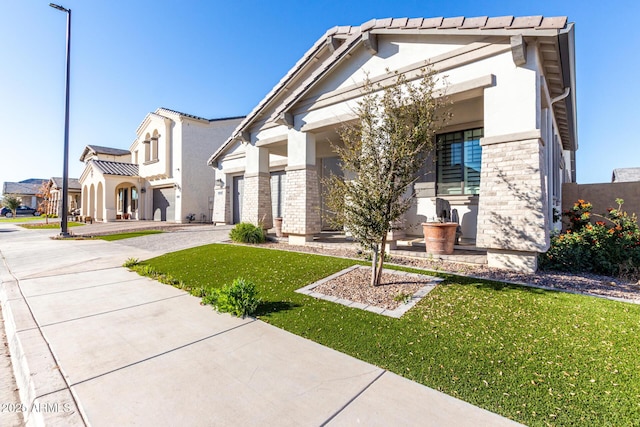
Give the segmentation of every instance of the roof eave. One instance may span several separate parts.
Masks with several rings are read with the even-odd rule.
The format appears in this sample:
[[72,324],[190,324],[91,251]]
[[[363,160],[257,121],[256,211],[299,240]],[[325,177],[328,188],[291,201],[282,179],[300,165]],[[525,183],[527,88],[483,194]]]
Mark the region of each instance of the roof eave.
[[535,37],[554,36],[558,35],[558,29],[513,28],[495,28],[491,29],[477,28],[470,29],[460,28],[431,28],[427,29],[419,28],[410,29],[394,28],[375,28],[368,31],[373,34],[394,35],[434,35],[441,36],[445,35],[458,36],[493,36],[502,37],[514,35],[522,35],[526,37]]
[[568,23],[566,27],[558,31],[558,39],[561,61],[563,69],[563,78],[565,87],[570,87],[570,95],[564,100],[567,111],[569,127],[570,139],[569,149],[575,152],[578,148],[577,119],[576,76],[575,57],[575,31],[573,23]]

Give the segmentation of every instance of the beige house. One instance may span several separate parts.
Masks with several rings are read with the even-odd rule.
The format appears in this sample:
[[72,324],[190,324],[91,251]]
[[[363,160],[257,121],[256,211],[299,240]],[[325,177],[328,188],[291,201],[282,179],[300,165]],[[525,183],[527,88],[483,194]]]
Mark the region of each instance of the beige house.
[[416,202],[404,219],[410,234],[420,235],[420,223],[436,218],[436,198],[447,200],[459,216],[463,243],[487,250],[488,265],[528,271],[537,269],[536,254],[548,249],[553,209],[561,209],[561,183],[574,181],[577,143],[574,44],[574,25],[564,17],[504,17],[386,19],[372,20],[361,25],[334,27],[322,36],[242,122],[219,150],[215,151],[208,162],[216,171],[214,223],[248,221],[271,226],[274,216],[283,217],[283,229],[292,244],[304,244],[327,227],[323,219],[323,190],[320,178],[329,173],[342,173],[329,142],[340,143],[336,129],[355,119],[353,108],[361,97],[365,76],[383,85],[393,80],[388,71],[403,73],[412,81],[427,63],[438,73],[442,90],[453,102],[453,119],[438,137],[442,146],[435,155],[435,162],[414,186]]
[[36,209],[38,209],[42,199],[39,193],[42,185],[48,181],[44,179],[31,178],[17,182],[4,182],[2,194],[5,195],[12,195],[17,197],[21,200],[21,204]]
[[79,159],[87,165],[79,179],[82,189],[81,214],[97,221],[112,221],[122,219],[131,219],[180,222],[198,221],[203,222],[211,221],[213,205],[213,173],[204,160],[214,150],[222,144],[242,118],[207,119],[162,108],[146,116],[136,131],[136,138],[128,150],[88,145]]
[[[49,188],[49,196],[50,198],[47,204],[47,214],[52,215],[61,216],[63,189],[63,178],[59,177],[52,177],[47,184]],[[68,206],[69,212],[74,212],[80,209],[81,193],[81,187],[78,178],[68,178],[69,187],[68,190]]]

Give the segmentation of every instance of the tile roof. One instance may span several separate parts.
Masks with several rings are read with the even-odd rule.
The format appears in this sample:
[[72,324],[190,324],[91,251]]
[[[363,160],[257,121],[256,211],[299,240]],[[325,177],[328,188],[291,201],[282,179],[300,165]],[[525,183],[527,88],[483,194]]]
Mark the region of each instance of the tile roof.
[[80,157],[80,161],[84,162],[86,158],[89,154],[98,155],[102,154],[107,155],[113,155],[118,156],[129,155],[131,154],[129,150],[93,145],[87,145],[84,149],[82,154]]
[[198,120],[207,121],[209,121],[209,119],[190,114],[184,113],[174,110],[162,107],[161,107],[157,109],[155,113],[160,115],[162,111],[164,111],[182,116]]
[[40,185],[43,181],[47,181],[46,179],[34,178],[30,178],[32,179],[28,179],[20,181],[19,182],[19,183],[24,184],[36,184]]
[[[78,178],[68,178],[69,186],[69,190],[81,190],[81,186]],[[60,189],[62,189],[63,185],[63,181],[62,177],[52,177],[51,180],[56,187]]]
[[613,170],[612,178],[612,182],[640,182],[640,166],[635,168],[618,168]]
[[[383,33],[401,33],[406,32],[430,34],[459,34],[506,35],[527,33],[535,36],[538,30],[550,30],[560,31],[567,28],[568,20],[566,16],[553,17],[533,16],[516,17],[512,16],[488,17],[481,17],[388,18],[370,20],[359,26],[337,26],[330,29],[321,37],[317,41],[246,117],[238,126],[227,141],[210,157],[208,163],[213,164],[219,155],[236,140],[239,139],[241,132],[249,127],[275,98],[285,89],[288,83],[301,74],[327,44],[327,40],[334,36],[346,41],[334,51],[329,59],[315,70],[310,78],[303,82],[303,91],[344,56],[350,48],[358,44],[364,32]],[[288,102],[292,97],[288,97],[283,101]],[[280,107],[280,112],[287,109]]]
[[139,172],[139,169],[137,164],[118,162],[99,160],[93,160],[89,161],[94,165],[101,171],[105,174],[109,175],[128,176],[138,176]]
[[39,189],[43,182],[47,182],[47,179],[31,179],[18,182],[4,182],[3,187],[3,194],[33,195],[37,194]]
[[92,145],[87,145],[87,146],[90,150],[96,154],[117,155],[124,155],[131,154],[129,150],[120,149],[116,148],[100,146]]
[[244,118],[244,116],[225,117],[208,119],[198,116],[181,112],[163,107],[161,107],[156,110],[155,114],[159,114],[164,111],[182,116],[192,118],[198,120],[213,122],[214,121],[220,121],[237,119]]

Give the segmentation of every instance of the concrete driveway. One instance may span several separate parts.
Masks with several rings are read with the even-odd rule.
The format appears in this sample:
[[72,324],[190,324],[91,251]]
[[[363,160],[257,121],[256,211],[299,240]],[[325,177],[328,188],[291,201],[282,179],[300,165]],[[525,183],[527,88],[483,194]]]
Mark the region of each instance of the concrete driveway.
[[33,425],[157,426],[268,425],[345,425],[498,426],[517,425],[511,421],[255,319],[240,319],[217,313],[187,293],[140,276],[120,267],[127,258],[147,259],[166,252],[227,239],[228,228],[198,225],[174,232],[114,242],[94,240],[51,240],[59,231],[33,231],[0,222],[0,295],[10,349],[26,417]]

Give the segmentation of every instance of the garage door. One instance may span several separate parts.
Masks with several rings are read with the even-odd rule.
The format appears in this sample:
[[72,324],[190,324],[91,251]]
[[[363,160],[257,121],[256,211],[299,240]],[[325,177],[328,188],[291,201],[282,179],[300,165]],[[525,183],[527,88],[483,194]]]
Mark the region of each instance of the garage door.
[[166,220],[175,221],[175,189],[171,187],[167,188],[159,188],[153,190],[153,217],[154,221],[168,221]]

